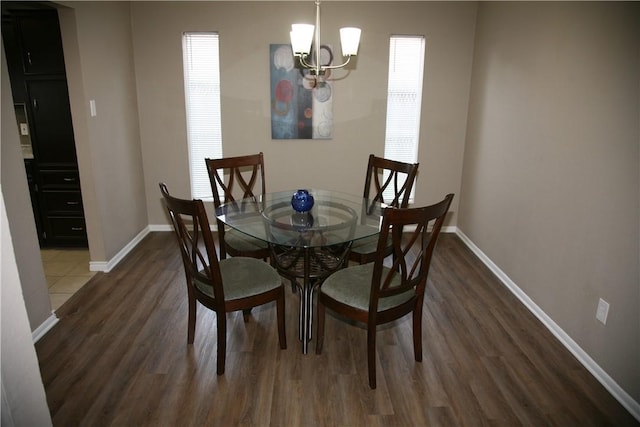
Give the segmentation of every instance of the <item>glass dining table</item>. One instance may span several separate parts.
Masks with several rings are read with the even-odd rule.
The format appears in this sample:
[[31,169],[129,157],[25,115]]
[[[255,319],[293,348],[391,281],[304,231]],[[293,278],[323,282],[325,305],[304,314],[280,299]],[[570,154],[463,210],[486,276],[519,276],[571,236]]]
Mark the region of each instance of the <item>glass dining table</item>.
[[299,310],[299,338],[302,343],[302,352],[307,354],[308,344],[312,338],[313,306],[314,291],[328,275],[347,264],[349,251],[354,241],[379,234],[382,209],[386,206],[380,202],[367,200],[362,197],[335,191],[316,189],[309,189],[309,193],[313,196],[314,202],[311,210],[305,213],[296,212],[292,206],[292,197],[296,190],[271,193],[260,196],[225,203],[215,210],[217,218],[226,225],[247,235],[268,242],[271,254],[270,261],[282,276],[291,281],[294,290],[298,290],[300,295]]

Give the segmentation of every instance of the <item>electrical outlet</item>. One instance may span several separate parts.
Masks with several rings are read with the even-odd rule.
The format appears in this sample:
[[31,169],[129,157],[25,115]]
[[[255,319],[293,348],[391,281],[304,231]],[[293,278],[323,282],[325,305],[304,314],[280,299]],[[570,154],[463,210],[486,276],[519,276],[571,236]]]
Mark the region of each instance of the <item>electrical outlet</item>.
[[600,298],[598,303],[596,315],[596,319],[600,321],[601,323],[606,324],[609,308],[609,303],[608,303],[601,298]]
[[29,135],[29,131],[28,126],[26,123],[20,123],[19,125],[20,129],[20,133],[22,136],[26,136]]

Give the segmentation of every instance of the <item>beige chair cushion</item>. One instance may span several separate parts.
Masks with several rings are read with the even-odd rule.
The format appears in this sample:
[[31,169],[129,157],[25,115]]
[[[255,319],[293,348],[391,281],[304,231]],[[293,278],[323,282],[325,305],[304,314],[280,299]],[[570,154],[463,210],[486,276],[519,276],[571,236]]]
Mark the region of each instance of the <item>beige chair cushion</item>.
[[[321,286],[320,291],[337,301],[364,311],[368,311],[374,263],[369,263],[339,270],[327,278]],[[409,300],[416,293],[412,288],[409,291],[389,297],[380,299],[378,306],[378,312],[384,311],[388,309],[399,305]],[[387,267],[383,267],[383,278],[390,271]],[[394,283],[400,280],[400,276],[395,276]]]
[[[232,257],[220,261],[220,269],[224,286],[225,300],[229,301],[259,294],[276,288],[281,286],[281,278],[275,269],[263,261],[258,259],[245,257]],[[207,283],[196,280],[195,285],[200,291],[213,298],[213,287]]]

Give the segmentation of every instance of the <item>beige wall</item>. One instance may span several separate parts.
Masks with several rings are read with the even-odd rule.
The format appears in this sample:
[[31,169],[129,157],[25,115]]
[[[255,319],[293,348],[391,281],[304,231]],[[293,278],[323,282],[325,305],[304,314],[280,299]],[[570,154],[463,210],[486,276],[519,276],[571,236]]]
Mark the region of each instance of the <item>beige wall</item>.
[[[479,5],[469,121],[458,227],[635,400],[640,402],[639,150],[640,86],[640,5],[636,3],[552,3],[486,2]],[[606,327],[595,319],[599,297],[611,303]]]
[[4,194],[0,191],[0,281],[2,289],[2,296],[0,300],[1,328],[0,338],[1,360],[0,386],[2,391],[0,414],[0,424],[4,426],[51,426],[51,421],[34,346],[31,340],[31,335],[21,287],[21,283],[12,242],[12,237],[5,209]]
[[4,51],[2,46],[2,77],[1,88],[2,102],[0,158],[0,187],[7,203],[6,208],[12,235],[15,236],[13,243],[16,258],[22,261],[18,263],[20,278],[22,285],[22,293],[25,301],[31,329],[34,330],[49,318],[52,314],[43,265],[40,256],[38,239],[36,230],[20,143]]
[[[361,27],[363,32],[357,65],[345,78],[334,83],[334,138],[328,141],[296,140],[272,140],[270,130],[269,43],[287,43],[291,23],[304,19],[312,21],[314,16],[313,2],[134,2],[132,6],[133,38],[146,192],[150,224],[167,224],[168,220],[161,208],[158,181],[166,181],[173,193],[189,196],[189,180],[182,61],[181,35],[185,31],[218,31],[220,35],[221,63],[223,153],[227,156],[264,151],[268,190],[275,191],[311,186],[361,193],[369,153],[383,155],[389,35],[394,34],[421,34],[426,36],[426,59],[419,159],[421,164],[416,189],[416,204],[435,202],[449,192],[459,193],[472,57],[476,4],[463,2],[372,2],[327,2],[322,5],[322,41],[338,45],[338,27],[350,24]],[[456,200],[451,221],[455,224]],[[333,75],[345,77],[342,69]]]
[[[3,46],[0,60],[1,96],[1,145],[0,228],[0,336],[1,362],[0,383],[1,391],[0,424],[4,426],[22,425],[50,426],[51,422],[35,350],[32,342],[31,331],[44,322],[51,312],[43,268],[40,259],[33,215],[27,215],[31,208],[19,140]],[[30,261],[19,265],[17,256]],[[10,200],[12,206],[5,205],[5,200]]]
[[[147,208],[143,198],[145,193],[138,122],[138,112],[131,40],[130,4],[126,2],[69,2],[59,10],[74,127],[91,255],[92,261],[108,261],[147,226]],[[89,100],[95,100],[97,115],[92,118],[89,113]]]

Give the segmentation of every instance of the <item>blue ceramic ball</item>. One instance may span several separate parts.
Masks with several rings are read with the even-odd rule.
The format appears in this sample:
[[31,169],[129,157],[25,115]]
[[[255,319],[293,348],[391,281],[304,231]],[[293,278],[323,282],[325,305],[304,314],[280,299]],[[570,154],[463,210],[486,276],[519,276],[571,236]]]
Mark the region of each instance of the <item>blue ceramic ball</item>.
[[314,204],[314,199],[312,195],[307,190],[303,189],[298,189],[293,195],[291,201],[292,206],[295,211],[303,213],[311,210]]

